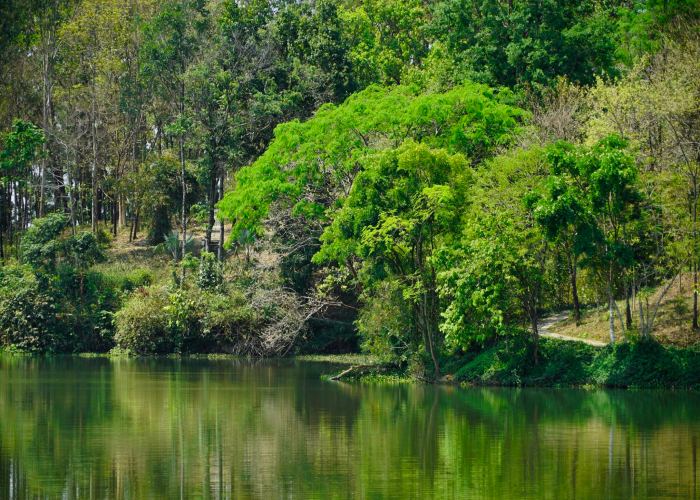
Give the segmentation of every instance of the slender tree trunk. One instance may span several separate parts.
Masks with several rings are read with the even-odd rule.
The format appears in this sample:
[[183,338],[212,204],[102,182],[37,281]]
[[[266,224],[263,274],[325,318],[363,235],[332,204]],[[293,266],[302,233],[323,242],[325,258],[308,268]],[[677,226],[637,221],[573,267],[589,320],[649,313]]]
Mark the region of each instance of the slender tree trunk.
[[440,375],[440,366],[436,351],[433,327],[433,323],[430,311],[431,307],[429,303],[429,292],[425,292],[419,308],[420,309],[419,314],[422,318],[423,328],[422,326],[424,340],[427,349],[433,363],[434,377],[437,381]]
[[134,241],[137,237],[137,232],[138,232],[140,208],[138,207],[137,207],[133,218],[130,233],[130,237],[129,241]]
[[0,195],[2,195],[0,198],[0,260],[4,260],[5,257],[4,252],[4,243],[3,234],[5,230],[6,225],[5,224],[5,216],[4,218],[5,212],[4,208],[5,206],[5,196],[4,190],[0,190]]
[[693,270],[693,308],[692,329],[695,331],[699,329],[698,320],[698,266],[697,262],[693,262],[692,266]]
[[209,183],[208,200],[208,218],[205,243],[207,252],[210,250],[212,239],[212,233],[215,220],[214,208],[216,200],[217,188],[216,184],[218,179],[216,172],[213,172]]
[[576,257],[569,252],[568,259],[570,282],[571,287],[572,291],[572,303],[574,311],[574,317],[576,325],[579,326],[581,318],[579,298],[577,286],[577,264]]
[[[225,222],[224,218],[220,214],[219,219],[220,223],[219,234],[219,242],[217,250],[217,256],[219,261],[223,261],[224,255],[225,226]],[[219,200],[223,199],[224,191],[224,173],[222,170],[219,186]]]
[[610,263],[608,273],[608,284],[607,289],[608,295],[609,317],[609,330],[611,344],[615,342],[615,328],[614,324],[615,320],[615,306],[613,293],[612,288],[612,265]]
[[53,30],[49,26],[48,33],[44,33],[43,37],[42,84],[42,126],[45,136],[45,140],[42,146],[43,154],[41,163],[40,182],[38,210],[38,216],[43,217],[44,213],[47,163],[49,154],[48,147],[50,101],[52,92],[50,71],[51,67],[51,52],[53,44]]
[[124,194],[120,193],[118,196],[118,221],[119,227],[126,227],[127,223],[126,208],[126,202]]
[[97,231],[98,219],[98,204],[97,181],[97,128],[96,113],[95,76],[93,75],[92,89],[91,116],[92,123],[91,128],[92,155],[91,172],[91,191],[92,195],[91,206],[91,226],[93,234]]
[[116,197],[112,202],[112,230],[113,234],[116,238],[117,235],[118,229],[118,205]]
[[539,339],[538,322],[538,318],[536,310],[536,307],[531,307],[529,313],[531,324],[532,335],[534,346],[534,363],[538,365],[539,359]]
[[625,316],[625,325],[627,330],[632,329],[632,320],[631,303],[632,285],[627,287],[625,301],[626,299]]
[[[181,255],[184,260],[186,252],[187,234],[186,185],[186,174],[184,150],[184,130],[180,130],[179,138],[179,152],[181,172],[181,183],[182,197],[181,201],[182,205],[181,210],[182,240],[182,248]],[[185,94],[184,83],[181,81],[180,88],[180,118],[181,124],[183,123],[184,113],[184,102]],[[181,285],[184,285],[186,273],[185,267],[183,264],[181,271]],[[184,65],[183,63],[182,73],[184,74]]]

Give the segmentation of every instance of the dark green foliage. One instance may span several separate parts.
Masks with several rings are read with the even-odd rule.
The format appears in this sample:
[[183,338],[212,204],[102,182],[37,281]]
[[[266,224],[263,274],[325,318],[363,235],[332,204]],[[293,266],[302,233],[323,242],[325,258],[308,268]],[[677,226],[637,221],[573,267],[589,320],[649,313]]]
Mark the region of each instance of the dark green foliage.
[[58,317],[58,309],[55,298],[42,282],[38,280],[29,268],[21,266],[8,266],[0,267],[0,346],[12,347],[20,350],[32,352],[43,352],[60,351],[66,347],[62,338],[65,331],[65,327]]
[[34,124],[20,119],[14,119],[11,130],[1,139],[2,147],[0,151],[0,178],[3,182],[12,181],[26,182],[32,163],[41,156],[41,147],[45,141],[44,132]]
[[68,219],[65,215],[56,213],[48,216],[44,218],[35,220],[32,226],[27,231],[22,240],[20,253],[22,261],[37,269],[42,269],[50,272],[54,270],[59,256],[62,253],[63,245],[60,238],[68,223]]
[[215,254],[208,252],[203,252],[200,257],[199,266],[197,277],[197,284],[201,289],[206,290],[215,289],[223,284],[223,272],[221,263],[217,260]]
[[148,287],[135,292],[115,315],[116,328],[115,343],[117,347],[138,355],[149,355],[179,353],[234,352],[263,327],[261,311],[255,311],[251,308],[245,295],[235,290],[228,292],[203,292],[199,290],[179,290],[173,293],[159,287]]
[[679,388],[700,388],[700,353],[695,349],[683,349],[662,346],[655,341],[645,340],[598,348],[589,346],[583,343],[545,339],[540,340],[538,363],[533,363],[531,343],[521,338],[515,338],[501,341],[464,360],[462,366],[455,370],[455,378],[461,381],[487,385],[562,386],[581,385],[598,385],[612,387],[658,388],[670,387]]
[[[700,356],[690,351],[681,351],[671,348],[665,348],[657,342],[650,340],[643,340],[633,343],[626,343],[607,348],[604,354],[597,357],[591,367],[591,376],[594,381],[602,385],[617,386],[660,387],[694,385],[700,381],[687,379],[684,368],[697,372],[700,361]],[[690,361],[688,366],[682,367],[680,363]]]
[[148,232],[148,242],[152,245],[162,244],[166,236],[172,232],[171,213],[167,207],[163,205],[158,205],[153,208],[151,214],[151,221]]
[[164,312],[169,303],[168,295],[159,289],[149,288],[135,293],[115,315],[116,328],[115,337],[115,346],[140,354],[162,354],[175,352],[179,347],[171,334],[168,317]]
[[95,263],[104,259],[104,253],[94,234],[89,232],[82,231],[74,235],[68,235],[64,234],[69,222],[68,217],[62,214],[55,213],[42,218],[34,220],[32,225],[23,236],[20,253],[22,261],[38,271],[50,273],[54,272],[58,264],[66,264],[81,270],[85,270]]
[[442,0],[435,5],[432,26],[436,38],[443,41],[453,55],[454,61],[465,76],[491,84],[514,86],[538,86],[551,84],[557,76],[566,76],[573,81],[585,84],[592,84],[596,75],[609,76],[615,74],[615,57],[616,45],[614,37],[616,26],[613,9],[598,8],[598,3],[590,0],[547,0],[543,1],[517,0],[506,3],[483,0]]

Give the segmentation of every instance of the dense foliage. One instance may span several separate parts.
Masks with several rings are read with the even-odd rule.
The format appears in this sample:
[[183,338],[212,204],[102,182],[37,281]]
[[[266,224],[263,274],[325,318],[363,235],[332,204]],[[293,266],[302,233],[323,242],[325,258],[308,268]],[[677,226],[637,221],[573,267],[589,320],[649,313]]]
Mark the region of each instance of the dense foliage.
[[658,309],[673,282],[691,276],[692,314],[686,328],[698,330],[698,194],[700,179],[700,40],[697,35],[700,7],[693,1],[637,1],[325,0],[205,1],[31,0],[2,6],[0,128],[0,344],[31,351],[123,350],[144,354],[224,351],[260,355],[286,354],[294,349],[335,350],[358,345],[425,376],[438,377],[450,361],[505,342],[523,342],[533,364],[552,355],[538,348],[542,315],[571,308],[576,324],[587,312],[606,309],[610,342],[654,337]]

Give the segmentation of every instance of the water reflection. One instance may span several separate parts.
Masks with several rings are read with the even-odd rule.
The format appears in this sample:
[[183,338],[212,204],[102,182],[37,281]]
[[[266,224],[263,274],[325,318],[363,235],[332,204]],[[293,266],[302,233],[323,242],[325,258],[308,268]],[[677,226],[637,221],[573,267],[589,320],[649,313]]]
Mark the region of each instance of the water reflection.
[[290,361],[241,362],[237,361],[122,360],[67,358],[44,359],[1,357],[0,362],[0,498],[359,498],[695,498],[697,494],[697,445],[700,432],[700,396],[693,393],[467,388],[419,386],[383,386],[322,382],[318,377],[328,366]]

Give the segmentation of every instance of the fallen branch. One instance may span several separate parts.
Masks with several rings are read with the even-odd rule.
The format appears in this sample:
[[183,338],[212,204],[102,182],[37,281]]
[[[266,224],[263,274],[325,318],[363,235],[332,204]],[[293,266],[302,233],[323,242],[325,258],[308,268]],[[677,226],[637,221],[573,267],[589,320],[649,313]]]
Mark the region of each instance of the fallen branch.
[[329,377],[329,380],[336,381],[341,379],[350,375],[357,376],[363,375],[369,373],[378,373],[382,372],[387,371],[388,367],[387,365],[353,365],[341,372],[333,376]]

